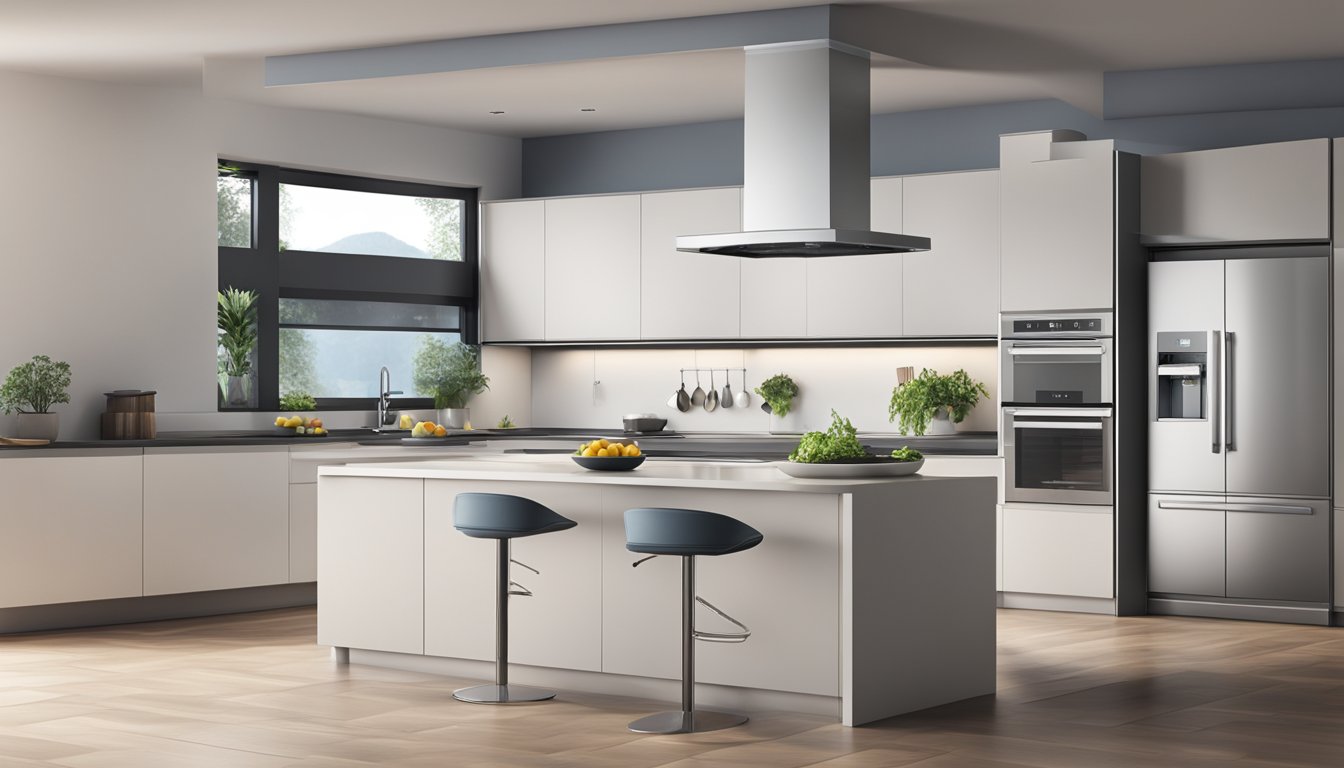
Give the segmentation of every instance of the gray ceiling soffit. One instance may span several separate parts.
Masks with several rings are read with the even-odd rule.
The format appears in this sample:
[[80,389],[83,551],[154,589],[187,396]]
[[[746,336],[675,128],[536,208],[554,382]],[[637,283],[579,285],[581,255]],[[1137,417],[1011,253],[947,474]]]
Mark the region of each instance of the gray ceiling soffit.
[[815,40],[829,40],[863,50],[899,57],[899,43],[889,32],[896,25],[909,26],[910,17],[879,6],[815,6],[482,36],[354,49],[265,57],[265,86],[284,86],[506,67],[721,49]]
[[1344,59],[1318,60],[1111,72],[1104,74],[1104,119],[1151,117],[1184,114],[1339,107],[1344,106]]

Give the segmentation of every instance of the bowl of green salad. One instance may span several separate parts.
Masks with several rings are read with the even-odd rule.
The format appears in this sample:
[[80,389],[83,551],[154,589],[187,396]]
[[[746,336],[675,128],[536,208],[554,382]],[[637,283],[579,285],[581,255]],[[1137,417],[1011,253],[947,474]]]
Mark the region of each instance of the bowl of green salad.
[[827,431],[806,432],[786,461],[775,463],[779,470],[793,477],[821,479],[880,477],[910,475],[917,473],[924,463],[924,457],[919,451],[906,447],[894,450],[889,454],[873,454],[857,439],[857,431],[849,420],[832,410],[832,421]]

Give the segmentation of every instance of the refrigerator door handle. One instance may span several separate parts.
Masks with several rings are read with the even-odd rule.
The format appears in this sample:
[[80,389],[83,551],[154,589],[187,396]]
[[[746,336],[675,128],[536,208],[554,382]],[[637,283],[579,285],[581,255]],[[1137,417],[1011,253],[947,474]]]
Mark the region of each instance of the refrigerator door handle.
[[1225,450],[1229,452],[1236,450],[1235,444],[1234,403],[1235,392],[1234,379],[1235,374],[1234,359],[1234,333],[1229,331],[1224,333],[1223,344],[1223,373],[1222,377],[1223,391],[1222,395],[1224,412],[1223,423]]
[[1158,509],[1171,510],[1218,511],[1281,514],[1312,515],[1314,510],[1309,506],[1232,503],[1167,502],[1162,500],[1158,504]]
[[1212,330],[1208,332],[1208,341],[1207,348],[1212,358],[1209,362],[1207,369],[1208,380],[1206,390],[1206,410],[1209,422],[1211,446],[1211,452],[1217,454],[1221,452],[1221,399],[1219,395],[1222,380],[1220,356],[1220,331]]

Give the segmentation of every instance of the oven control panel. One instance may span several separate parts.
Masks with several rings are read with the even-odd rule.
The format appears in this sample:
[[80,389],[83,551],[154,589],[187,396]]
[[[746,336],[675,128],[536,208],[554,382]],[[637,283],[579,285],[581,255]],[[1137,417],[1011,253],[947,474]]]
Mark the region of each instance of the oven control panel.
[[1041,333],[1077,331],[1102,332],[1102,319],[1097,317],[1083,318],[1051,319],[1035,319],[1013,320],[1013,333]]
[[1105,310],[1077,310],[1069,312],[1033,313],[1006,313],[1001,315],[1000,338],[1107,338],[1113,336],[1113,313]]

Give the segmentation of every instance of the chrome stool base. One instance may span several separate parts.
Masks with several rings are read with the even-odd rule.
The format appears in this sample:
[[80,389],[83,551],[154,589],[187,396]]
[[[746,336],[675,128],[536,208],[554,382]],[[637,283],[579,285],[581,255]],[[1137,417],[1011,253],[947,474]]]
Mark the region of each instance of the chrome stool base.
[[454,690],[453,697],[458,700],[478,704],[501,704],[535,702],[553,699],[557,695],[554,691],[526,686],[512,685],[485,684]]
[[695,733],[719,730],[738,726],[748,722],[749,717],[737,714],[700,710],[692,711],[666,711],[644,717],[630,723],[628,727],[630,731],[637,733],[658,734]]

